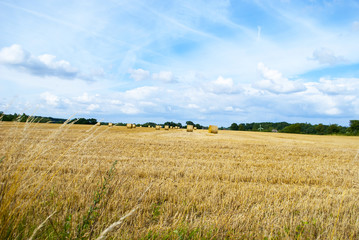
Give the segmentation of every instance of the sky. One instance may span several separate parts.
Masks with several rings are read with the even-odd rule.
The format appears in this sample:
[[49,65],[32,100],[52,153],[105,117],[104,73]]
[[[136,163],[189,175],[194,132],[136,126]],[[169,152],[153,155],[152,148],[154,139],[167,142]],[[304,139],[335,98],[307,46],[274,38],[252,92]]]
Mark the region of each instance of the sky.
[[46,0],[0,0],[0,111],[7,113],[21,113],[66,118],[73,116],[97,119],[101,121],[142,123],[171,121],[184,123],[189,120],[204,125],[228,126],[232,123],[267,122],[300,122],[348,125],[350,120],[359,118],[359,1],[355,0],[202,0],[173,0],[169,1],[157,0],[78,0],[72,1]]

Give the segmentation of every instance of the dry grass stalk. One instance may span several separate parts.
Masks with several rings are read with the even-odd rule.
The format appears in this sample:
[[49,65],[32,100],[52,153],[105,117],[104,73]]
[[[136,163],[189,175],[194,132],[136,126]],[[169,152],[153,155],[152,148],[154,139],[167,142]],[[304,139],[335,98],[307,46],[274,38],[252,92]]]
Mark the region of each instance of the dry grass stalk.
[[47,217],[34,231],[30,238],[28,239],[31,240],[35,237],[36,233],[45,225],[45,223],[57,212],[55,211]]
[[138,203],[130,212],[123,216],[116,222],[115,222],[112,224],[102,232],[101,233],[97,240],[100,240],[105,239],[107,234],[113,231],[122,224],[122,223],[126,218],[130,216],[138,209],[139,209],[141,203],[143,198],[146,193],[150,188],[152,186],[152,182],[142,194],[140,198],[138,199]]

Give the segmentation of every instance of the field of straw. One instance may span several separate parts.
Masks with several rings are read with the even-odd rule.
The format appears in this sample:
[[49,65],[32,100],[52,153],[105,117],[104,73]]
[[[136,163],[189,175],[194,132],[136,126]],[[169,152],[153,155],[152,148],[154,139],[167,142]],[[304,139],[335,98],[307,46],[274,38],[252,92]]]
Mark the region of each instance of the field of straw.
[[47,124],[8,122],[0,122],[0,239],[200,239],[359,239],[359,137],[337,136],[319,136],[235,131],[220,131],[216,135],[203,130],[188,132],[184,129],[156,130],[152,128],[129,129],[122,127]]

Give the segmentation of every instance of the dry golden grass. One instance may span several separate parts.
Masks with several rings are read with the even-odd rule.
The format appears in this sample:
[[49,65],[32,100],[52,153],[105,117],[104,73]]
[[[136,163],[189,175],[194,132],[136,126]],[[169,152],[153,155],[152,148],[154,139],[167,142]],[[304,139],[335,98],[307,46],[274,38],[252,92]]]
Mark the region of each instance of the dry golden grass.
[[[359,159],[358,155],[359,137],[297,135],[272,133],[221,131],[214,135],[204,130],[188,133],[183,129],[168,131],[157,131],[153,128],[128,129],[123,127],[41,124],[32,123],[0,122],[0,239],[18,239],[29,238],[40,225],[34,239],[61,239],[96,238],[108,227],[135,208],[134,212],[106,236],[116,239],[337,239],[359,239]],[[143,194],[150,185],[150,190]]]

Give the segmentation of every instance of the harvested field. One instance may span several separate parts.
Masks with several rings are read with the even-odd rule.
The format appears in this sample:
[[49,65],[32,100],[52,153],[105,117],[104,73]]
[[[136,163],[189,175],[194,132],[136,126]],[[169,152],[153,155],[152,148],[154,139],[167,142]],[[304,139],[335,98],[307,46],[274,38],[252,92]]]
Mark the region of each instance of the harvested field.
[[124,127],[42,124],[9,122],[0,122],[0,239],[29,238],[45,219],[52,215],[35,234],[35,239],[56,239],[95,238],[109,226],[134,209],[133,213],[106,236],[117,239],[264,239],[359,239],[359,138],[344,136],[322,136],[232,131],[220,131],[216,134],[210,134],[206,129],[188,133],[183,129],[163,130],[157,131],[153,128],[128,129]]

